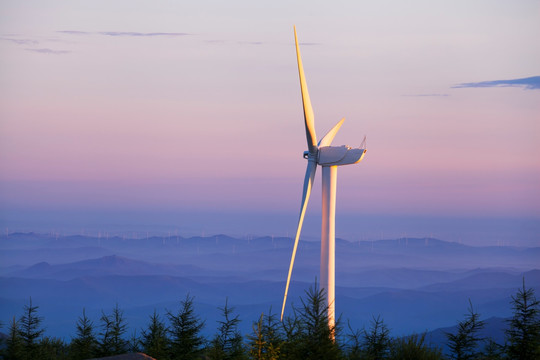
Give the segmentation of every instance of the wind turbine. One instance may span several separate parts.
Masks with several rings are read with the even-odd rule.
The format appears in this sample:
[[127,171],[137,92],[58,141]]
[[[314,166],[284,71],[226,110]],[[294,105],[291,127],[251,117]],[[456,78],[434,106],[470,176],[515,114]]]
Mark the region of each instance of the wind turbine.
[[336,195],[337,167],[342,165],[355,164],[361,161],[366,151],[365,146],[358,148],[352,148],[346,145],[336,146],[330,145],[345,119],[341,119],[317,144],[317,139],[314,124],[314,116],[308,91],[301,59],[296,30],[294,26],[295,43],[304,114],[304,118],[308,149],[304,153],[303,157],[308,160],[304,183],[299,217],[286,285],[281,314],[282,321],[293,267],[302,226],[316,171],[317,165],[322,166],[322,217],[321,242],[320,287],[326,291],[326,303],[328,310],[328,324],[330,329],[334,329],[335,321],[335,217]]

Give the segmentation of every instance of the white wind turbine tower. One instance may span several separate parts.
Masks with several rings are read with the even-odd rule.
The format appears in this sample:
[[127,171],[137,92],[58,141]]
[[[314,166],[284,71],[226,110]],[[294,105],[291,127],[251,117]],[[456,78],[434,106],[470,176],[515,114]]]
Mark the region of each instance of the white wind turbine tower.
[[340,121],[317,143],[317,139],[314,126],[314,116],[305,79],[296,32],[294,27],[295,43],[303,105],[308,151],[304,151],[304,158],[308,160],[307,168],[304,182],[302,199],[296,234],[288,274],[281,314],[282,321],[293,267],[298,244],[305,213],[312,188],[317,165],[322,166],[322,218],[321,241],[320,286],[326,293],[326,304],[328,308],[328,318],[329,328],[333,330],[335,323],[335,216],[337,167],[342,165],[355,164],[361,161],[366,151],[365,146],[360,148],[352,148],[348,146],[331,146],[331,143],[344,121],[344,118]]

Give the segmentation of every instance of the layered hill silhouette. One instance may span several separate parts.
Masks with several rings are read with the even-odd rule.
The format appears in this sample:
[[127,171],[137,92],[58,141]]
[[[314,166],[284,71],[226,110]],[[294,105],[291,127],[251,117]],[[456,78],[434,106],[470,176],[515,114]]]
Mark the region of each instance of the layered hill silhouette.
[[[195,297],[195,309],[207,322],[205,333],[212,334],[219,316],[218,307],[228,300],[242,320],[241,329],[247,333],[261,313],[280,309],[293,239],[266,237],[247,239],[237,239],[222,235],[187,238],[176,236],[142,238],[69,236],[61,237],[28,233],[0,237],[0,321],[7,324],[14,315],[18,316],[31,296],[44,318],[47,331],[51,335],[68,337],[73,334],[76,320],[83,310],[97,322],[102,310],[108,311],[117,304],[124,310],[131,328],[141,330],[154,310],[163,313],[168,309],[174,309],[188,293]],[[505,318],[511,315],[510,298],[526,279],[527,286],[540,290],[540,248],[488,247],[475,247],[428,238],[420,239],[403,239],[362,242],[337,241],[337,296],[336,307],[344,322],[348,321],[356,328],[367,326],[372,317],[380,315],[396,336],[434,330],[433,341],[438,341],[436,329],[451,326],[464,317],[470,299],[483,318]],[[289,296],[292,308],[318,276],[320,249],[318,242],[301,241]]]

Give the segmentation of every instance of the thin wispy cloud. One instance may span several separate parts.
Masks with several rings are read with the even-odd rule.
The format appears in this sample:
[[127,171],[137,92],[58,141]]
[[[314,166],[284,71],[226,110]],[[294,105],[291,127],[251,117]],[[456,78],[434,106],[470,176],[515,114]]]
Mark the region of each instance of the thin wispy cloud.
[[137,37],[160,37],[162,36],[169,37],[184,36],[191,35],[187,33],[178,33],[156,32],[149,33],[133,32],[99,32],[99,34],[103,35],[112,36],[116,36]]
[[265,43],[261,41],[260,41],[239,41],[238,44],[249,45],[261,45]]
[[435,93],[431,94],[406,94],[401,96],[408,97],[446,97],[450,95],[448,94],[440,94]]
[[109,31],[91,32],[72,30],[62,30],[56,32],[65,34],[74,35],[90,35],[95,34],[107,36],[120,37],[172,37],[187,36],[192,34],[187,33],[175,32],[136,32],[114,31]]
[[533,76],[533,77],[505,80],[498,80],[468,83],[464,83],[453,86],[453,88],[468,88],[491,87],[522,87],[529,90],[536,89],[540,89],[540,76]]
[[54,38],[48,37],[50,38],[44,38],[42,42],[63,43],[61,44],[76,44],[77,42],[78,41],[67,40],[58,38]]
[[22,46],[25,51],[46,54],[53,54],[58,55],[71,53],[71,51],[63,50],[57,50],[43,47],[39,48],[36,46],[44,46],[43,43],[51,42],[62,43],[70,43],[64,40],[49,38],[42,38],[39,40],[28,38],[17,38],[18,35],[14,35],[12,36],[0,36],[0,40],[8,41],[18,45]]
[[52,54],[56,55],[65,54],[71,53],[71,51],[61,50],[57,50],[46,48],[39,48],[35,49],[29,48],[24,49],[31,52],[33,52],[45,54]]
[[[269,44],[268,42],[262,41],[237,41],[238,44],[245,45],[260,45]],[[305,43],[299,43],[300,46],[318,46],[323,44],[321,43],[311,42],[307,42]]]
[[19,39],[8,37],[0,37],[1,40],[12,42],[18,45],[36,45],[40,43],[36,40],[26,39]]
[[93,34],[90,32],[81,31],[69,30],[63,30],[61,31],[56,31],[59,33],[74,35],[86,35]]

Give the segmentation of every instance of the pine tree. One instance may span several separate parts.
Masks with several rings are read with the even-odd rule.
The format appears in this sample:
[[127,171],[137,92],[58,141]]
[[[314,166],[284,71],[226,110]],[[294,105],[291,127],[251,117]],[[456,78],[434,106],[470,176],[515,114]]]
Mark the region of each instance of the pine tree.
[[21,338],[24,354],[23,358],[34,359],[39,358],[38,353],[38,349],[39,345],[38,340],[44,332],[44,329],[40,327],[43,320],[43,318],[37,315],[38,306],[32,306],[32,298],[29,299],[29,304],[24,306],[22,315],[19,320],[18,336]]
[[170,323],[169,331],[170,349],[170,358],[180,360],[197,359],[203,354],[203,347],[205,340],[201,335],[201,331],[204,326],[204,322],[197,317],[194,310],[193,298],[187,294],[185,300],[180,302],[180,310],[175,314],[171,311],[167,310],[167,317]]
[[471,301],[469,299],[469,308],[465,320],[458,323],[458,330],[456,334],[447,333],[446,335],[449,341],[448,345],[450,349],[452,359],[461,360],[467,360],[479,358],[479,353],[477,349],[479,342],[483,340],[482,338],[478,337],[478,332],[485,326],[484,322],[479,320],[479,314],[474,311]]
[[339,332],[339,319],[331,329],[328,325],[328,307],[325,300],[325,294],[324,290],[320,290],[316,284],[307,290],[305,300],[301,298],[301,306],[295,309],[295,314],[297,323],[293,329],[297,333],[290,334],[294,342],[290,346],[286,347],[287,354],[287,358],[312,359],[338,359],[342,355],[338,344]]
[[262,329],[266,343],[266,360],[272,360],[280,358],[280,350],[283,343],[283,336],[280,330],[279,322],[276,315],[271,313],[271,308],[269,314],[264,316]]
[[[6,346],[7,337],[0,333],[0,359],[3,359]],[[0,329],[2,328],[4,324],[0,321]]]
[[62,339],[58,338],[50,337],[46,336],[41,339],[38,346],[38,359],[43,360],[57,360],[68,359],[68,347]]
[[218,321],[219,326],[218,331],[211,343],[208,354],[209,358],[213,360],[222,360],[244,359],[244,351],[242,343],[242,336],[239,331],[238,327],[240,320],[238,315],[234,316],[233,317],[234,307],[228,307],[228,299],[226,299],[224,308],[217,308],[222,312],[223,320]]
[[283,321],[281,323],[281,327],[284,338],[284,340],[280,348],[280,358],[287,359],[293,359],[297,358],[296,355],[301,339],[300,323],[297,316],[296,311],[293,306],[293,315],[284,317]]
[[249,352],[250,358],[258,360],[275,360],[279,359],[280,349],[283,342],[283,339],[280,333],[275,314],[271,314],[271,312],[267,315],[261,314],[259,320],[253,324],[253,333],[247,336],[249,343]]
[[128,350],[128,342],[123,337],[125,334],[127,329],[127,325],[123,316],[123,311],[119,309],[118,304],[117,303],[111,315],[107,315],[103,311],[100,320],[102,324],[102,332],[100,333],[101,339],[99,342],[99,350],[100,356],[107,356],[123,354]]
[[483,351],[481,357],[482,360],[499,360],[503,359],[503,355],[505,347],[499,344],[498,344],[491,339],[488,339]]
[[350,322],[348,322],[348,326],[349,332],[346,336],[346,345],[345,347],[347,355],[347,359],[352,360],[362,360],[362,336],[363,334],[361,330],[351,328]]
[[86,315],[84,307],[83,309],[82,316],[78,318],[76,325],[76,337],[72,339],[70,346],[70,354],[73,359],[85,359],[92,358],[97,356],[98,344],[94,331],[94,324]]
[[369,331],[364,329],[363,331],[362,352],[362,359],[377,360],[388,358],[390,347],[390,331],[380,316],[372,317],[371,325]]
[[540,321],[539,308],[540,302],[536,299],[533,288],[526,289],[525,284],[525,279],[523,279],[523,285],[512,299],[511,303],[514,311],[513,318],[509,320],[510,327],[506,332],[509,344],[507,350],[507,355],[512,359],[517,359],[521,360],[528,359],[536,359],[540,358]]
[[141,339],[138,337],[136,329],[134,329],[131,335],[127,341],[127,352],[132,353],[137,353],[142,352],[141,345]]
[[146,329],[142,330],[140,343],[142,347],[142,351],[148,355],[161,360],[169,359],[169,340],[167,336],[167,330],[164,323],[163,323],[160,318],[155,309],[154,312],[150,317],[150,321]]
[[411,360],[443,360],[442,349],[430,347],[425,341],[426,334],[424,333],[420,335],[415,334],[392,340],[390,347],[390,359]]
[[6,348],[3,353],[3,359],[7,360],[11,360],[22,359],[24,355],[23,354],[24,348],[23,350],[23,345],[22,340],[19,334],[19,323],[14,316],[10,324],[8,336],[6,340]]

